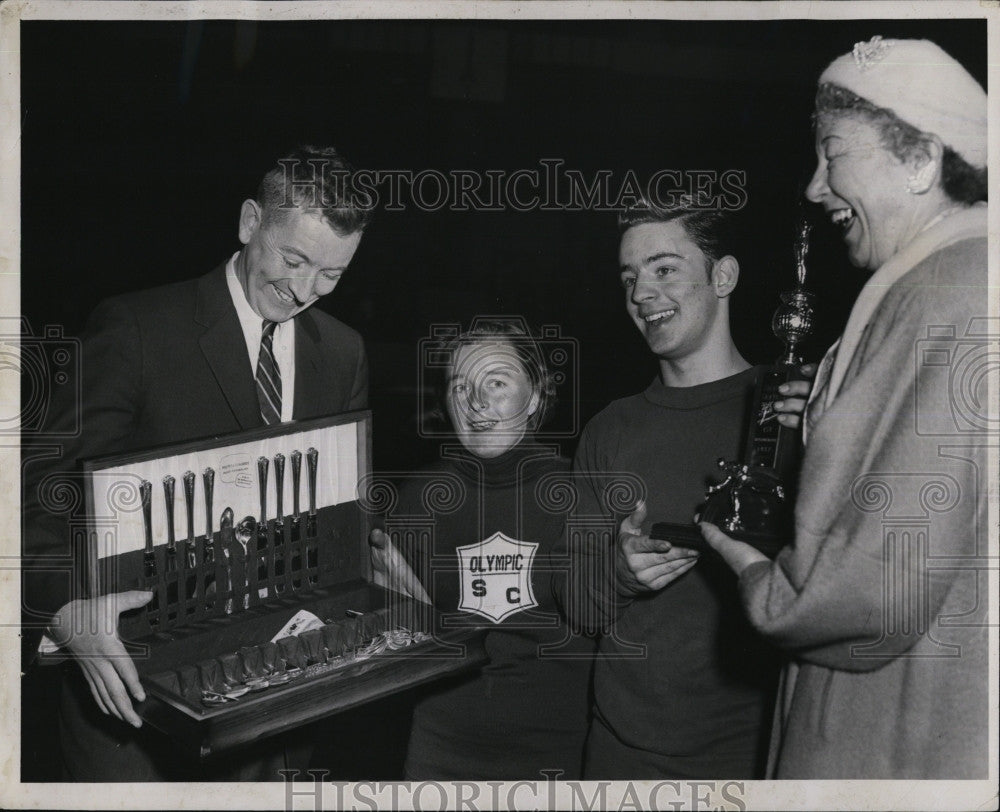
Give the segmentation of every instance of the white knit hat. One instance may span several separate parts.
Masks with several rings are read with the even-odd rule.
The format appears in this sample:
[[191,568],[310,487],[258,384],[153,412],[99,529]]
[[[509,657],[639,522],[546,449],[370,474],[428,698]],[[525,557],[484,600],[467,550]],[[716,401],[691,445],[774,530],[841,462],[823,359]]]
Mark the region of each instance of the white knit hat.
[[972,166],[983,167],[987,164],[987,96],[982,87],[961,65],[933,42],[926,40],[884,40],[878,35],[869,41],[856,43],[852,52],[835,59],[820,76],[819,83],[833,83],[849,90],[879,107],[891,110],[899,118],[923,132],[936,135]]

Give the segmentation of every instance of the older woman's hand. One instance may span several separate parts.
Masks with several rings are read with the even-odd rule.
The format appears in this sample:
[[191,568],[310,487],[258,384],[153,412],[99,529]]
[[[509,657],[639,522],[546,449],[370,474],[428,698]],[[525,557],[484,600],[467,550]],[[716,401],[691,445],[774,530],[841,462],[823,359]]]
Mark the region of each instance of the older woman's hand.
[[817,368],[817,364],[806,364],[801,367],[801,372],[804,378],[787,382],[781,385],[778,389],[783,398],[773,404],[774,410],[778,413],[777,420],[782,426],[796,430],[801,424],[801,416],[804,411],[813,383]]
[[724,560],[739,577],[749,565],[762,561],[769,561],[765,555],[750,545],[736,540],[726,535],[713,524],[702,521],[699,525],[706,541]]

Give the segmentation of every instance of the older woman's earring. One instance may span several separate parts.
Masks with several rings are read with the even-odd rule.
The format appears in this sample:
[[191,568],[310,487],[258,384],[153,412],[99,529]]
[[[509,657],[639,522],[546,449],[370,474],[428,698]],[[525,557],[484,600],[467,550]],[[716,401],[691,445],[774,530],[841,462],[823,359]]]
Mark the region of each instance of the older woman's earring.
[[917,194],[927,191],[937,167],[935,161],[928,161],[924,166],[908,178],[906,189],[910,194]]

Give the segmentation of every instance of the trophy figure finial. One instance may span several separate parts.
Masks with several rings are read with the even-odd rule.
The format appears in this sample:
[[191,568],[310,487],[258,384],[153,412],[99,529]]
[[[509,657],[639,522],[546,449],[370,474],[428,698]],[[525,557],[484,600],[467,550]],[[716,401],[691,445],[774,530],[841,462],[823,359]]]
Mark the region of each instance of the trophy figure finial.
[[804,285],[807,272],[806,264],[806,260],[809,250],[809,238],[812,227],[811,223],[804,217],[800,221],[798,237],[795,246],[797,286],[801,289]]
[[803,288],[807,272],[806,259],[808,254],[811,225],[804,217],[800,222],[799,232],[795,247],[797,285],[795,289],[780,294],[781,303],[775,313],[772,322],[772,329],[775,335],[785,343],[785,350],[778,364],[785,366],[796,366],[802,364],[802,359],[798,352],[798,345],[813,332],[815,320],[813,305],[814,296]]

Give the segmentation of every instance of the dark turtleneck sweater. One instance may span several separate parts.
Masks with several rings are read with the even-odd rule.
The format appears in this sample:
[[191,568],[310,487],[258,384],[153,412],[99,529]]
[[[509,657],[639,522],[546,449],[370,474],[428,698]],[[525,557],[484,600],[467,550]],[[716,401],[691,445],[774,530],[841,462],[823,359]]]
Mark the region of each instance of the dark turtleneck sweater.
[[[490,661],[475,673],[436,684],[420,699],[415,709],[405,771],[410,779],[539,779],[541,770],[564,770],[564,779],[580,776],[582,750],[588,723],[590,674],[594,644],[590,639],[571,636],[553,598],[553,584],[566,576],[568,565],[563,514],[541,506],[535,488],[546,475],[563,476],[570,464],[550,449],[527,440],[495,459],[479,459],[457,446],[442,449],[442,459],[402,489],[396,515],[433,516],[434,534],[426,547],[402,550],[427,588],[437,608],[487,628],[485,643]],[[483,541],[498,532],[518,541],[537,545],[531,569],[531,590],[538,606],[514,612],[498,623],[459,608],[461,593],[458,548]],[[447,484],[443,492],[464,493],[454,504],[437,503],[428,515],[426,488],[436,474]]]

